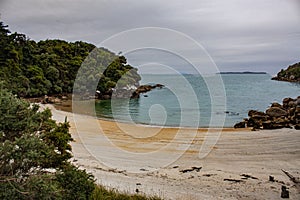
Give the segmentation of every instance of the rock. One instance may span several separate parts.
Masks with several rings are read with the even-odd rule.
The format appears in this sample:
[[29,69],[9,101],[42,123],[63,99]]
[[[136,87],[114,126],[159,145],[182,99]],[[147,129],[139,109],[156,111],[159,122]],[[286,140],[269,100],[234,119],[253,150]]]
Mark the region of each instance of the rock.
[[288,116],[293,116],[295,114],[296,108],[292,108],[288,109],[287,113],[288,111]]
[[244,121],[240,122],[239,122],[234,125],[234,128],[245,128],[246,126],[246,122]]
[[300,113],[300,106],[297,106],[295,109],[295,113],[297,114]]
[[261,121],[259,120],[261,120],[265,121],[269,119],[269,116],[267,115],[262,116],[264,115],[253,115],[251,118],[255,120]]
[[270,182],[274,182],[275,181],[274,176],[269,176],[269,180]]
[[262,125],[262,121],[251,117],[251,119],[250,117],[247,123],[247,127],[253,127],[255,129],[260,129]]
[[269,121],[266,121],[262,123],[263,129],[274,129],[272,128],[273,126],[272,121],[271,120],[267,120]]
[[163,88],[165,86],[161,84],[156,84],[156,87],[161,88]]
[[294,101],[294,99],[290,98],[284,98],[283,101],[283,108],[288,108],[288,105],[290,101]]
[[248,112],[248,116],[251,117],[254,115],[259,116],[265,116],[267,115],[263,112],[255,110],[251,110]]
[[46,95],[45,96],[44,98],[41,102],[41,103],[46,104],[58,104],[62,102],[62,100],[56,97],[50,97]]
[[286,186],[283,185],[281,189],[281,198],[289,198],[289,191],[288,191]]
[[300,104],[300,96],[296,98],[298,99],[294,102],[299,106]]
[[266,114],[271,117],[276,117],[287,116],[287,112],[284,110],[280,108],[276,107],[272,107],[266,110]]
[[289,101],[288,106],[288,108],[295,107],[297,105],[295,101]]
[[282,105],[276,102],[275,102],[273,103],[272,103],[271,107],[274,107],[283,108]]
[[140,94],[145,93],[151,91],[151,90],[156,88],[160,88],[160,89],[164,87],[164,85],[160,84],[156,84],[154,85],[142,85],[140,86],[132,93],[131,98],[139,98],[139,96]]
[[269,129],[290,128],[295,127],[298,131],[300,128],[300,106],[298,105],[300,101],[300,95],[296,99],[288,98],[283,99],[283,105],[276,102],[272,103],[270,108],[267,109],[266,112],[263,112],[255,110],[249,110],[248,114],[249,118],[245,119],[241,122],[235,124],[233,128],[244,128],[245,126],[254,128],[251,130],[264,129]]

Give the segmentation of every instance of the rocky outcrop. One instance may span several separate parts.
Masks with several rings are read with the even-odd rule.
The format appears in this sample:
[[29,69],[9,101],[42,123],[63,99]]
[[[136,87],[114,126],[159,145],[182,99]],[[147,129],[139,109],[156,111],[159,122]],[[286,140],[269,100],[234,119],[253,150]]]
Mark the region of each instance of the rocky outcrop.
[[43,104],[58,104],[63,103],[61,102],[67,100],[70,98],[66,95],[62,95],[50,96],[46,95],[42,98],[38,98],[40,99],[39,102]]
[[286,69],[285,70],[283,69],[279,72],[278,72],[277,76],[272,78],[272,80],[284,81],[293,82],[300,82],[300,62],[292,65],[291,65]]
[[244,121],[235,124],[233,128],[239,128],[252,127],[254,130],[259,129],[270,129],[287,128],[291,128],[293,127],[298,130],[300,129],[300,96],[295,99],[291,98],[284,98],[282,104],[276,102],[272,103],[271,107],[264,112],[259,111],[255,110],[251,110],[247,113],[249,118],[244,119]]
[[99,93],[95,95],[97,99],[105,100],[112,99],[122,99],[135,98],[139,98],[141,93],[146,93],[156,88],[162,88],[165,86],[160,84],[156,84],[154,85],[141,85],[137,87],[131,87],[115,88],[108,92],[104,94]]
[[131,98],[139,98],[140,94],[149,92],[150,91],[156,88],[159,88],[160,89],[164,87],[165,86],[160,84],[156,84],[154,85],[142,85],[137,88],[132,94]]

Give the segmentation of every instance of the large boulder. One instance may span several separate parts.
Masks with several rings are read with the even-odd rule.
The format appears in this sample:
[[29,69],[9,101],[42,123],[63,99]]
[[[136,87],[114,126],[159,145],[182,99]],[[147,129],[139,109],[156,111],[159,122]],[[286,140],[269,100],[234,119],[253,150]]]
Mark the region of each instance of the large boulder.
[[290,98],[284,98],[283,101],[283,108],[288,108],[289,106],[289,102],[292,102],[290,101],[294,102],[294,99]]
[[271,107],[274,107],[283,108],[282,105],[276,102],[275,102],[273,103],[272,103]]
[[272,107],[266,110],[266,114],[271,117],[276,117],[287,116],[287,111],[286,111],[283,109],[276,107]]
[[296,102],[296,105],[300,106],[300,96],[298,96],[295,102]]
[[246,126],[246,122],[244,121],[240,122],[239,122],[234,125],[234,128],[245,128]]
[[257,118],[259,116],[264,117],[267,115],[263,112],[255,110],[249,110],[248,115],[250,117],[256,116]]

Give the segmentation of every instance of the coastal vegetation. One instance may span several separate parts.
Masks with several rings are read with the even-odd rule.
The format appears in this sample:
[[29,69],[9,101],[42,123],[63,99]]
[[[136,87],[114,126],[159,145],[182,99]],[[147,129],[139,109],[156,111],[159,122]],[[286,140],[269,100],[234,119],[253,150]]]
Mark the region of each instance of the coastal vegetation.
[[286,69],[282,69],[280,70],[282,71],[278,72],[277,76],[272,78],[272,80],[284,81],[293,82],[300,82],[300,62],[291,65]]
[[58,123],[51,119],[51,113],[49,109],[43,111],[39,111],[39,106],[35,104],[31,105],[25,100],[20,99],[2,87],[0,93],[0,138],[1,142],[0,149],[0,199],[6,200],[15,199],[62,199],[66,200],[70,199],[105,199],[152,200],[161,199],[157,197],[148,197],[136,194],[135,195],[125,194],[95,184],[95,180],[92,174],[90,174],[71,163],[69,158],[72,158],[70,142],[73,140],[69,131],[69,124],[66,119],[64,123]]
[[19,99],[9,92],[2,88],[0,92],[0,138],[1,142],[0,149],[0,199],[87,199],[92,193],[95,187],[93,176],[77,168],[68,161],[72,157],[70,143],[72,138],[69,132],[69,123],[67,122],[57,124],[51,117],[51,113],[49,108],[42,112],[38,111],[39,106],[35,104],[31,106],[27,101]]
[[[112,90],[118,81],[120,86],[134,85],[138,86],[140,79],[136,69],[128,64],[124,56],[117,55],[104,48],[97,48],[95,45],[80,41],[74,42],[69,42],[57,39],[41,41],[37,42],[28,38],[26,35],[18,33],[11,33],[7,25],[0,21],[0,64],[1,68],[0,75],[0,79],[3,83],[4,87],[20,97],[39,97],[45,95],[53,95],[72,92],[75,79],[78,71],[85,59],[86,59],[84,66],[85,73],[79,79],[83,84],[80,85],[79,91],[85,93],[95,95],[95,91],[89,91],[89,83],[96,84],[95,89],[99,91],[99,98],[111,96]],[[126,74],[125,78],[119,79]]]
[[[20,97],[39,97],[45,95],[54,95],[72,92],[76,74],[82,63],[91,51],[96,52],[97,58],[92,66],[105,67],[104,71],[97,73],[93,71],[87,71],[88,77],[83,77],[87,80],[99,78],[96,88],[103,94],[110,94],[122,74],[130,74],[123,84],[132,84],[139,81],[140,77],[137,73],[137,69],[127,64],[125,56],[118,56],[104,48],[97,48],[91,44],[79,41],[73,43],[60,40],[48,40],[36,42],[19,33],[10,33],[7,26],[0,22],[0,140],[0,199],[6,200],[15,199],[95,199],[130,199],[134,200],[161,199],[157,197],[148,197],[138,194],[134,195],[126,194],[97,185],[93,175],[79,168],[70,162],[72,155],[72,149],[70,144],[73,140],[69,130],[70,126],[66,118],[64,123],[58,123],[51,119],[52,115],[49,108],[41,112],[38,105],[32,104]],[[89,93],[88,88],[80,88]]]

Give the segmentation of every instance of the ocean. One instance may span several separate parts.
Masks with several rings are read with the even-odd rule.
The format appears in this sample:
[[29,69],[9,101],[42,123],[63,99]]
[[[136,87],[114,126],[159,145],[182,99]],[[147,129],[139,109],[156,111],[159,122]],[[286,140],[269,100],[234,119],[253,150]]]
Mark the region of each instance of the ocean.
[[267,74],[228,74],[205,76],[186,74],[174,74],[158,75],[142,74],[141,84],[152,84],[159,83],[166,86],[161,89],[155,89],[147,93],[141,95],[139,99],[124,99],[102,100],[96,101],[95,108],[97,117],[102,118],[106,118],[121,121],[141,124],[162,126],[179,127],[232,127],[237,122],[241,121],[247,117],[247,113],[251,109],[264,111],[274,102],[282,103],[282,98],[289,97],[295,98],[300,95],[300,84],[296,83],[282,82],[271,80],[271,76]]

